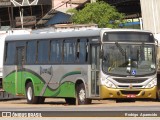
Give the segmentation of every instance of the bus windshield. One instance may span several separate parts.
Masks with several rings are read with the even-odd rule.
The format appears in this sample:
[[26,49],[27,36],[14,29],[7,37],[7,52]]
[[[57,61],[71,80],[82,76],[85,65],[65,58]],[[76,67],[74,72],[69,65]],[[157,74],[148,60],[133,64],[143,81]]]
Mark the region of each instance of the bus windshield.
[[154,56],[155,52],[154,45],[150,44],[128,44],[121,43],[115,42],[117,43],[107,43],[103,44],[103,51],[102,67],[103,71],[107,74],[112,74],[118,76],[142,76],[154,74],[156,71],[155,54]]

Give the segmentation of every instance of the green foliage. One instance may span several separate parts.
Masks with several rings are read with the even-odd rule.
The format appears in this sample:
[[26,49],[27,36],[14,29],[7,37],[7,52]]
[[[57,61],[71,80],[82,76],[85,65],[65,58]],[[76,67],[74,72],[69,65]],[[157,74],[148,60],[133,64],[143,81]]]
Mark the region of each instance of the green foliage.
[[92,24],[90,23],[98,24],[99,27],[105,27],[114,28],[118,27],[119,24],[122,20],[124,16],[122,13],[116,12],[118,11],[114,8],[116,7],[111,6],[108,4],[102,1],[98,1],[98,2],[91,3],[87,3],[83,9],[78,11],[75,9],[70,9],[68,12],[72,14],[72,17],[71,18],[73,23],[78,24]]

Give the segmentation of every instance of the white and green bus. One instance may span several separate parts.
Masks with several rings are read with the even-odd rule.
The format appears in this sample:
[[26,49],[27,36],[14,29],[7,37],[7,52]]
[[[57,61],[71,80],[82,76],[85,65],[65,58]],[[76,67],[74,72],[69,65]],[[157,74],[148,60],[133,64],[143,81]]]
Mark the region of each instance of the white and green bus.
[[5,41],[4,65],[3,78],[3,87],[6,91],[15,95],[21,95],[26,96],[28,104],[43,103],[46,97],[64,98],[68,104],[90,104],[92,99],[137,99],[141,98],[146,99],[156,99],[157,83],[156,68],[156,47],[153,34],[147,31],[123,29],[115,29],[95,28],[97,29],[75,30],[71,31],[36,34],[13,36],[8,36]]

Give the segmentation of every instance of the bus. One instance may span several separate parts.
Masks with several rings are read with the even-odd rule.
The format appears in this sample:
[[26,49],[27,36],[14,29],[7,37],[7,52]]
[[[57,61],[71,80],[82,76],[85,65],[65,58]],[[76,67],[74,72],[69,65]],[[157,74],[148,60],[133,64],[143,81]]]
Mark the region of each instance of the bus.
[[5,41],[4,56],[3,87],[4,90],[12,94],[20,96],[26,96],[27,102],[29,104],[39,104],[44,103],[45,99],[49,97],[58,98],[64,98],[67,104],[75,104],[79,105],[91,103],[93,99],[99,100],[110,99],[118,100],[119,99],[156,99],[157,91],[157,82],[156,49],[155,40],[151,32],[141,30],[123,29],[93,28],[95,29],[88,29],[56,32],[24,35],[15,36],[17,35],[8,36]]

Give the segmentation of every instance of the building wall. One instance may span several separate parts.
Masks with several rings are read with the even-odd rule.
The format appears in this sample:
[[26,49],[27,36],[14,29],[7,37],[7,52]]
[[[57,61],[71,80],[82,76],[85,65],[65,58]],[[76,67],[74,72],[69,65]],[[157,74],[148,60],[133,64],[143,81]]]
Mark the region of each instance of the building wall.
[[155,34],[160,34],[160,0],[140,0],[141,4],[142,19],[143,23],[143,29],[148,30],[154,33]]
[[52,8],[56,9],[54,10],[65,11],[69,9],[74,8],[78,6],[78,4],[75,4],[71,2],[66,2],[69,0],[52,0]]

